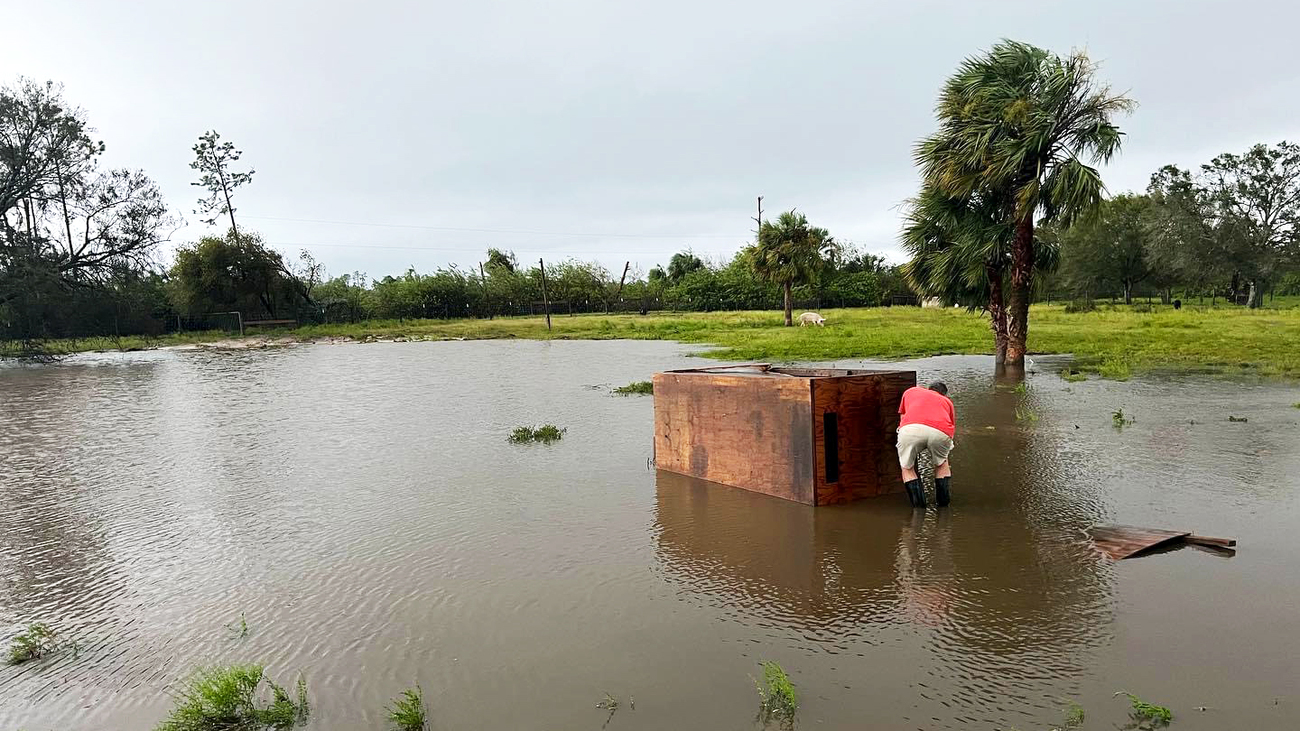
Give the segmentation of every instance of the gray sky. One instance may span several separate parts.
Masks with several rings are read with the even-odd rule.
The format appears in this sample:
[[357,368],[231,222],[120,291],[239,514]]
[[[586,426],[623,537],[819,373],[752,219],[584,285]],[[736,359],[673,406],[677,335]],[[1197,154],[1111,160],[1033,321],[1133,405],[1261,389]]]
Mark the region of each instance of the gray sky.
[[934,128],[933,104],[939,86],[960,60],[1007,36],[1061,52],[1082,47],[1103,64],[1102,76],[1141,104],[1121,126],[1129,134],[1122,157],[1103,174],[1112,192],[1141,188],[1161,164],[1197,165],[1217,153],[1300,136],[1300,57],[1293,40],[1300,12],[1292,3],[1131,0],[1086,2],[721,2],[691,1],[331,2],[139,0],[43,0],[9,4],[0,60],[7,84],[20,75],[63,82],[67,98],[85,109],[107,147],[107,164],[144,168],[191,223],[177,238],[191,241],[204,231],[195,214],[191,147],[200,133],[213,127],[239,147],[258,174],[237,196],[238,217],[283,251],[310,248],[333,275],[357,269],[376,276],[456,262],[473,267],[489,245],[515,250],[522,261],[578,256],[618,270],[627,258],[644,270],[688,246],[703,256],[729,255],[750,237],[756,194],[771,212],[797,207],[840,238],[898,260],[899,203],[918,186],[911,145]]

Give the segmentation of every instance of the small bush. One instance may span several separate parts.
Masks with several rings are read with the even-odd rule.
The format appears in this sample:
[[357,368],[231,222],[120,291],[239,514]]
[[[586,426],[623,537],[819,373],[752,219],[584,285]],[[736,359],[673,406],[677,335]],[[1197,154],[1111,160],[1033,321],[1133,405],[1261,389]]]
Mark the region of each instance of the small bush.
[[540,442],[548,445],[561,439],[568,429],[559,428],[554,425],[547,424],[540,427],[523,426],[515,428],[508,438],[509,442],[516,443]]
[[760,698],[760,706],[758,720],[765,725],[776,720],[784,727],[792,729],[798,708],[798,700],[796,691],[788,675],[776,661],[762,662],[763,672],[763,681],[755,681]]
[[1075,300],[1065,305],[1064,310],[1067,313],[1084,313],[1096,311],[1097,306],[1094,300]]
[[427,711],[421,688],[417,687],[403,691],[402,695],[394,699],[392,703],[388,708],[388,719],[401,731],[424,731],[427,727]]
[[[283,687],[265,678],[263,668],[256,665],[203,669],[188,680],[177,697],[177,704],[167,719],[157,726],[155,731],[211,731],[217,729],[236,731],[285,731],[306,723],[309,713],[305,680],[299,676],[296,702]],[[264,684],[271,693],[269,703],[261,689]]]
[[649,381],[639,381],[623,386],[614,389],[613,393],[619,395],[653,395],[653,384]]
[[34,623],[29,626],[26,631],[16,635],[12,640],[7,655],[7,664],[16,665],[41,658],[60,650],[61,646],[57,639],[55,632],[43,623]]

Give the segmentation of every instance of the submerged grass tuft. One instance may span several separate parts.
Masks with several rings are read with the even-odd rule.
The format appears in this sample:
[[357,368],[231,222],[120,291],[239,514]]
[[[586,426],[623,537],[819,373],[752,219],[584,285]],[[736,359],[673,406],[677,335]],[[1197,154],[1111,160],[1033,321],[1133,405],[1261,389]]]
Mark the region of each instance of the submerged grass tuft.
[[539,442],[547,444],[560,440],[568,429],[556,427],[555,425],[548,424],[540,427],[523,426],[517,427],[513,430],[507,440],[513,443],[522,443]]
[[799,704],[796,691],[788,675],[776,661],[767,661],[762,663],[763,679],[755,681],[760,699],[758,719],[765,726],[774,720],[784,728],[793,728]]
[[1098,372],[1103,378],[1120,381],[1127,381],[1131,376],[1131,368],[1127,361],[1117,357],[1109,357],[1102,361],[1098,368]]
[[[177,697],[177,704],[168,717],[154,731],[211,731],[217,729],[245,731],[284,731],[305,724],[309,716],[306,682],[300,675],[294,700],[286,689],[266,678],[260,665],[247,665],[201,670],[187,681]],[[269,690],[270,699],[265,698]]]
[[613,393],[619,395],[653,395],[653,385],[651,381],[638,381],[614,389]]
[[59,651],[63,648],[54,631],[47,625],[43,623],[32,623],[25,632],[20,633],[13,638],[7,653],[7,664],[16,665],[41,658]]
[[1244,423],[1248,422],[1248,417],[1238,417],[1234,415],[1230,415],[1228,418],[1228,422],[1240,423]]
[[1167,726],[1172,720],[1173,714],[1169,708],[1149,703],[1133,694],[1120,691],[1116,696],[1123,695],[1129,698],[1131,705],[1131,714],[1134,720],[1138,722],[1140,728],[1151,728]]
[[1077,729],[1082,727],[1086,717],[1086,713],[1084,708],[1076,702],[1071,701],[1064,711],[1064,718],[1063,729]]
[[232,622],[224,625],[226,630],[231,634],[233,638],[243,638],[248,636],[250,632],[244,612],[240,612],[238,622]]
[[1125,414],[1122,408],[1120,408],[1112,412],[1112,420],[1113,426],[1117,429],[1122,429],[1126,426],[1136,423],[1134,418]]
[[1086,381],[1088,378],[1087,374],[1081,371],[1068,368],[1064,368],[1060,373],[1061,377],[1068,382],[1072,383]]
[[427,709],[421,689],[418,685],[412,689],[405,690],[399,697],[393,699],[392,703],[388,708],[388,718],[396,727],[400,731],[424,731],[427,727]]

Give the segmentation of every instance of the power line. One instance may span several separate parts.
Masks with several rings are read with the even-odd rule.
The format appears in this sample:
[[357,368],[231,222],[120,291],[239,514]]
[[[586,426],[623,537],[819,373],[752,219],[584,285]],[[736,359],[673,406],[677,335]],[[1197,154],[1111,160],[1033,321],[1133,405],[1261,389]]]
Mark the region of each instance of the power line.
[[405,224],[373,223],[245,215],[241,218],[260,220],[350,226],[393,228],[455,232],[465,232],[552,236],[648,239],[735,239],[735,235],[677,234],[631,234],[564,232],[458,227],[451,227]]

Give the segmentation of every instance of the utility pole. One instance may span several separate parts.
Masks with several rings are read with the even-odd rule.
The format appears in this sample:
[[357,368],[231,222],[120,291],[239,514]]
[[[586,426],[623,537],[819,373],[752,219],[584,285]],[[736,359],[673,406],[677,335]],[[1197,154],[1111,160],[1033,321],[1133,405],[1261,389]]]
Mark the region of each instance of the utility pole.
[[541,276],[542,291],[548,332],[551,330],[551,321],[546,282],[546,278],[543,259],[539,258],[539,265]]
[[615,299],[621,301],[621,293],[624,287],[625,280],[630,267],[630,261],[627,261],[620,281],[618,290]]
[[757,226],[755,244],[759,243],[761,233],[762,215],[762,204],[763,196],[757,196],[758,212],[758,216],[752,219],[756,221]]

